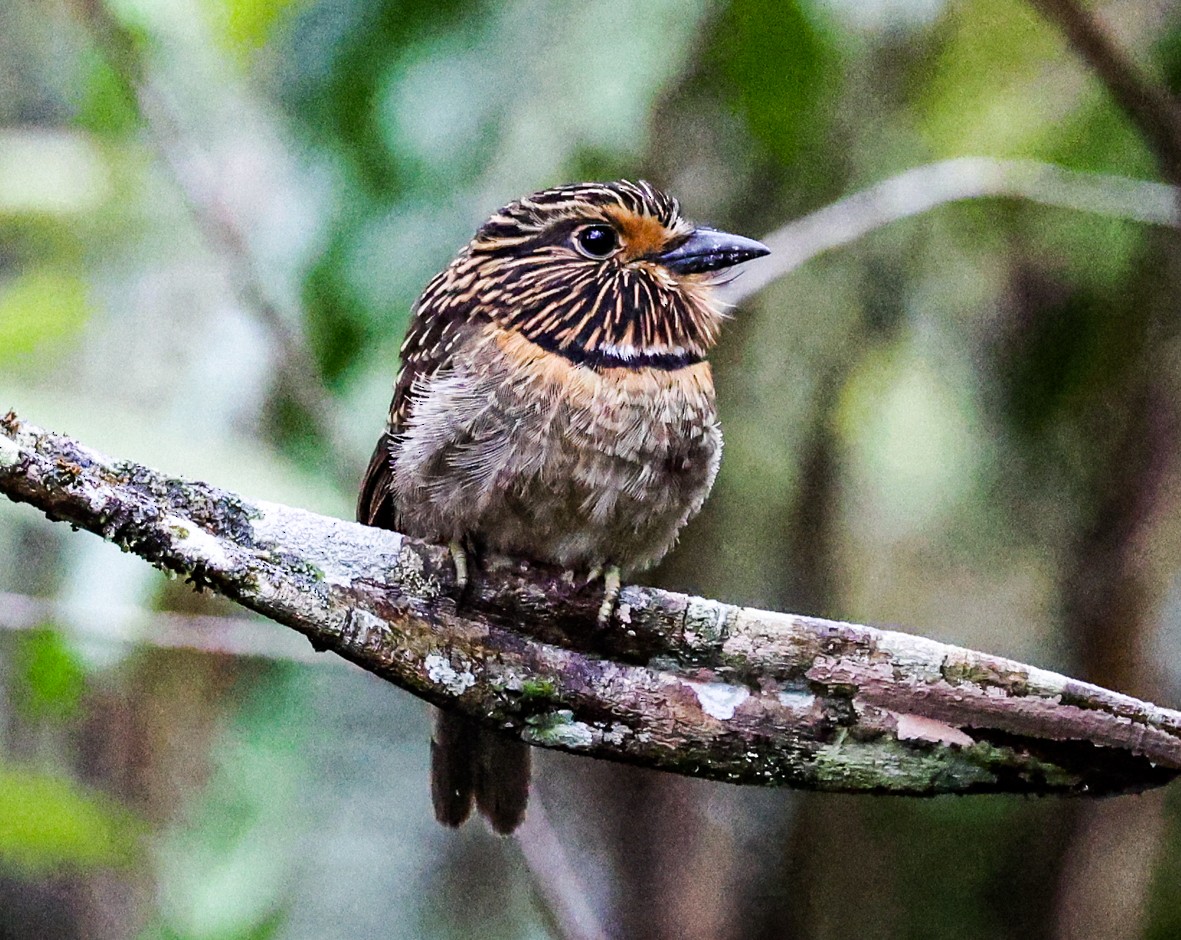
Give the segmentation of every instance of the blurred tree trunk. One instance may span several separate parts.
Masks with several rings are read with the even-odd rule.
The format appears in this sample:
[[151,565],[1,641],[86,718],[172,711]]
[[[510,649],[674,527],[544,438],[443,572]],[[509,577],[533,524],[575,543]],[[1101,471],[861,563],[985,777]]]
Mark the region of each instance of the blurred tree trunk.
[[[1164,515],[1177,512],[1176,495],[1167,485],[1175,469],[1178,421],[1174,323],[1181,282],[1181,245],[1171,236],[1153,239],[1145,261],[1146,269],[1160,272],[1145,285],[1127,284],[1128,307],[1109,314],[1128,318],[1139,339],[1109,392],[1087,403],[1086,425],[1111,430],[1092,436],[1091,474],[1077,534],[1069,548],[1061,585],[1063,638],[1072,647],[1081,677],[1134,694],[1155,695],[1161,691],[1160,673],[1150,658],[1161,599],[1155,594],[1151,536]],[[1084,940],[1128,940],[1145,935],[1149,887],[1160,856],[1164,822],[1164,795],[1150,793],[1140,798],[1073,807],[1073,833],[1063,847],[1054,937]]]

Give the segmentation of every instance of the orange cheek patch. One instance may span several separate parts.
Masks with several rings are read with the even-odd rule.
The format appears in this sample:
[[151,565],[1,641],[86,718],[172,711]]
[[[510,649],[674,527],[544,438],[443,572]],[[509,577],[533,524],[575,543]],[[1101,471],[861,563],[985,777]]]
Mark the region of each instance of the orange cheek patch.
[[663,224],[651,216],[634,214],[625,210],[612,207],[606,210],[606,214],[610,216],[621,232],[625,255],[631,259],[638,258],[661,251],[669,240],[670,234]]

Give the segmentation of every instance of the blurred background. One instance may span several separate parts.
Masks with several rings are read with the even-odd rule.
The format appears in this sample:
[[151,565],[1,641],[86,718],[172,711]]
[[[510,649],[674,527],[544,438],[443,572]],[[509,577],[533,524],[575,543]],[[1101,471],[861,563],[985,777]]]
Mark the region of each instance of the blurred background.
[[[1160,179],[1157,161],[1090,68],[1021,0],[646,0],[558,4],[529,0],[5,0],[0,5],[0,407],[111,453],[260,497],[349,518],[359,477],[384,419],[410,303],[494,208],[532,189],[579,179],[647,177],[677,194],[689,216],[756,237],[911,167],[965,155],[1054,163],[1052,191],[915,209],[932,190],[911,185],[866,234],[809,260],[741,304],[714,358],[727,448],[714,496],[653,581],[726,600],[905,629],[1063,671],[1172,706],[1181,704],[1181,493],[1177,455],[1181,249],[1175,231],[1143,222],[1145,198],[1167,217],[1176,194],[1129,186],[1123,178]],[[533,842],[499,839],[477,824],[451,834],[432,823],[427,792],[428,716],[421,702],[158,572],[106,544],[0,500],[0,937],[225,940],[344,937],[1012,938],[1181,936],[1181,788],[1100,802],[979,797],[922,801],[743,789],[539,752]],[[1181,3],[1114,0],[1096,11],[1124,51],[1161,87],[1181,91]],[[1070,209],[1072,187],[1096,195],[1104,214]]]

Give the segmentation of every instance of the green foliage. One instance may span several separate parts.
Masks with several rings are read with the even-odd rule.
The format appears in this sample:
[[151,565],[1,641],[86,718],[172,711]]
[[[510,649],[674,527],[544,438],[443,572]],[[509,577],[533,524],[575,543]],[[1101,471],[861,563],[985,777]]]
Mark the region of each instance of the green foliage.
[[170,925],[154,925],[139,933],[138,940],[272,940],[283,935],[283,929],[285,925],[285,913],[277,911],[250,925],[212,932],[199,931],[195,932],[179,930]]
[[77,716],[86,686],[85,671],[77,656],[65,642],[60,632],[49,627],[22,634],[15,642],[14,658],[18,679],[16,703],[25,715],[32,718],[45,717],[60,721]]
[[276,24],[300,0],[203,0],[204,5],[223,42],[228,49],[239,54],[250,52],[260,47],[269,39]]
[[214,772],[209,782],[159,838],[168,859],[165,872],[167,887],[161,902],[161,915],[151,937],[177,937],[210,940],[269,938],[283,923],[284,896],[294,863],[298,839],[314,821],[296,812],[296,799],[306,764],[304,731],[310,718],[303,693],[310,675],[307,667],[263,668],[238,702],[233,719],[212,750]]
[[384,4],[378,0],[361,0],[346,7],[328,3],[315,4],[293,24],[292,51],[299,56],[300,68],[286,90],[292,114],[303,120],[319,139],[342,151],[350,162],[350,177],[364,187],[370,197],[393,195],[399,181],[387,147],[377,104],[381,87],[391,63],[396,63],[418,40],[447,31],[465,13],[474,11],[479,5],[471,0],[447,0],[441,3],[424,0]]
[[780,164],[790,164],[824,137],[827,124],[828,106],[839,87],[839,60],[832,32],[818,21],[818,12],[799,3],[776,0],[732,0],[717,26],[714,53],[755,138]]
[[1161,63],[1162,77],[1167,86],[1174,95],[1181,93],[1181,27],[1175,24],[1160,33],[1156,45],[1154,58]]
[[863,485],[875,513],[881,513],[878,523],[885,529],[895,526],[921,528],[970,496],[981,454],[973,431],[978,423],[966,375],[914,357],[912,349],[902,345],[870,352],[850,374],[835,415],[837,427],[857,464],[865,466]]
[[30,770],[0,767],[0,862],[31,876],[64,869],[79,869],[128,865],[138,859],[144,824],[109,798],[89,791],[66,779]]
[[1047,91],[1045,62],[1061,59],[1066,53],[1062,41],[1028,4],[1019,0],[974,0],[951,5],[942,27],[944,35],[932,62],[917,62],[914,77],[924,134],[937,156],[983,153],[993,155],[1033,155],[1042,146],[1052,144],[1060,123],[1050,118],[1050,109],[1060,107],[1060,98]]
[[18,357],[37,351],[44,351],[46,347],[77,334],[85,323],[89,313],[86,285],[81,277],[73,273],[50,267],[32,269],[6,283],[0,282],[0,364],[11,363]]
[[81,57],[80,67],[87,75],[80,85],[80,93],[75,116],[75,125],[92,133],[118,136],[131,132],[140,122],[133,91],[107,58],[94,50],[87,50]]
[[[473,4],[467,2],[383,4],[365,0],[346,10],[318,3],[295,21],[288,41],[292,54],[300,56],[304,65],[294,74],[285,94],[293,117],[331,151],[349,191],[348,204],[333,229],[332,238],[311,269],[303,286],[309,337],[327,383],[339,387],[373,342],[378,327],[395,333],[406,321],[410,302],[430,274],[424,266],[400,284],[401,292],[377,304],[364,295],[366,283],[415,258],[413,253],[381,257],[361,248],[379,220],[409,190],[432,188],[436,197],[445,191],[447,179],[402,146],[381,106],[384,92],[413,61],[427,54],[422,48],[434,37],[446,34]],[[475,154],[469,139],[460,147],[454,139],[446,149],[451,154]],[[398,312],[391,324],[390,307]]]
[[[913,75],[925,136],[937,156],[972,154],[1038,157],[1083,170],[1112,171],[1132,175],[1152,173],[1153,163],[1139,134],[1048,22],[1023,0],[977,0],[952,6],[944,26],[945,36],[932,67],[925,62]],[[1051,61],[1059,68],[1046,68]]]

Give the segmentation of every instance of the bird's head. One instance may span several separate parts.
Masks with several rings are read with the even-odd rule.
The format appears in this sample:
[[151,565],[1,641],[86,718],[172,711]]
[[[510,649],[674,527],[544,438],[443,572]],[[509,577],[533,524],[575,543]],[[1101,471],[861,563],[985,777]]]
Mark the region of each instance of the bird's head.
[[615,182],[570,185],[538,192],[509,204],[492,216],[442,277],[436,302],[486,318],[578,363],[595,366],[676,368],[701,360],[716,341],[723,313],[712,289],[729,268],[769,252],[760,242],[695,225],[682,217],[677,201],[646,182]]

